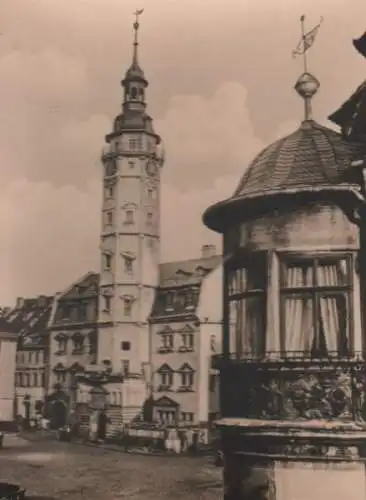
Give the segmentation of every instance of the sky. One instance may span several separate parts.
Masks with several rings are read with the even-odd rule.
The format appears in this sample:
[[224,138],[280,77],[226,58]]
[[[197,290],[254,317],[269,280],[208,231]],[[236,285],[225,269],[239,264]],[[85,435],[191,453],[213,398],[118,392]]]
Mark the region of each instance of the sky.
[[153,0],[71,0],[0,0],[0,91],[1,109],[0,132],[0,219],[2,230],[0,242],[0,305],[13,305],[16,298],[60,292],[89,270],[98,271],[102,173],[100,157],[104,139],[120,109],[122,96],[120,82],[131,60],[133,10],[144,7],[140,28],[140,62],[150,83],[147,94],[148,110],[165,145],[166,161],[162,176],[162,261],[199,256],[201,245],[211,243],[220,244],[220,238],[202,225],[202,213],[210,204],[230,196],[243,173],[255,155],[269,143],[296,129],[303,116],[303,103],[292,88],[302,71],[302,60],[290,57],[300,38],[300,15],[306,14],[306,28],[310,29],[324,18],[316,40],[309,52],[309,69],[320,81],[321,87],[313,103],[314,119],[327,125],[327,118],[366,77],[366,61],[354,50],[351,41],[366,30],[366,0]]

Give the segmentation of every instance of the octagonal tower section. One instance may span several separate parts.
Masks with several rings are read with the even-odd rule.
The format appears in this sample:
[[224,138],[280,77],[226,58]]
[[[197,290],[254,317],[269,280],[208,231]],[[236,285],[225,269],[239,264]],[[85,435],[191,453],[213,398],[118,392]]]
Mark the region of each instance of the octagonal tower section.
[[366,457],[365,390],[365,332],[361,317],[360,248],[360,215],[364,202],[360,184],[348,175],[352,159],[361,153],[362,145],[345,139],[342,135],[315,122],[311,114],[311,100],[320,84],[310,73],[303,73],[295,87],[305,103],[305,118],[297,130],[265,148],[254,160],[244,174],[233,196],[208,208],[204,215],[204,225],[223,235],[224,259],[223,306],[223,354],[215,358],[214,363],[220,371],[221,419],[216,423],[220,431],[224,462],[225,500],[258,499],[284,500],[339,499],[362,500],[366,494],[364,463]]

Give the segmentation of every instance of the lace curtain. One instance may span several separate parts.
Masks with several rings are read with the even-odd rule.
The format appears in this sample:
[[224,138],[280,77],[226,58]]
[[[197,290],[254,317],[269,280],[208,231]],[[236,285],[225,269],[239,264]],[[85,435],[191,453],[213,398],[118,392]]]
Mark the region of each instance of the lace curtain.
[[255,357],[264,354],[264,342],[265,310],[263,297],[259,296],[250,296],[241,299],[232,301],[230,305],[230,329],[231,333],[230,338],[231,343],[230,348],[231,352],[236,352],[237,357]]
[[[285,287],[291,290],[292,295],[285,298],[285,319],[284,323],[285,343],[285,349],[288,356],[303,354],[335,355],[346,350],[348,346],[347,331],[347,310],[346,295],[341,293],[334,293],[333,289],[346,284],[347,272],[346,262],[342,261],[331,262],[319,263],[315,273],[312,265],[304,265],[292,266],[287,269],[285,279]],[[320,291],[314,296],[318,298],[316,319],[314,311],[315,304],[313,290],[320,287],[327,287],[328,291]],[[296,293],[298,287],[303,289]]]

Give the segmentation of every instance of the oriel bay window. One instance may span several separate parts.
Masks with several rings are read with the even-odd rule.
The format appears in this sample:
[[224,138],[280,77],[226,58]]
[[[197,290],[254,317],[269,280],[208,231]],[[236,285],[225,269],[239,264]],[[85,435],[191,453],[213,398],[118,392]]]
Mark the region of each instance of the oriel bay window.
[[264,355],[265,351],[266,309],[267,269],[267,254],[264,252],[257,252],[253,253],[241,253],[237,255],[227,265],[229,316],[230,342],[229,350],[239,358],[256,358]]
[[353,349],[350,307],[351,303],[352,277],[352,255],[326,255],[314,257],[288,254],[281,257],[281,272],[280,283],[281,305],[281,349],[287,357],[307,356],[312,357],[344,356],[351,354]]

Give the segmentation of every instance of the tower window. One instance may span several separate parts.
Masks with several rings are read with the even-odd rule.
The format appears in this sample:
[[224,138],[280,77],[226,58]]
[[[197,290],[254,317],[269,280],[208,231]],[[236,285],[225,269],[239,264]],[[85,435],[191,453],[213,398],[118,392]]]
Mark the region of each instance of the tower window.
[[111,186],[106,189],[106,194],[108,198],[112,198],[114,195],[114,190],[113,186]]
[[105,269],[110,270],[111,268],[112,260],[112,256],[109,254],[105,254],[104,257],[104,265]]
[[137,89],[136,87],[132,87],[131,90],[131,97],[132,99],[136,99],[137,97]]
[[147,191],[147,196],[149,200],[153,200],[154,198],[154,189],[152,188],[148,188]]
[[125,257],[124,262],[125,273],[130,274],[132,274],[133,270],[133,260],[130,258]]
[[132,300],[129,298],[125,298],[124,301],[124,316],[129,317],[131,316],[132,312]]
[[153,221],[153,214],[152,212],[148,212],[147,215],[147,223],[148,225],[152,225]]
[[103,311],[109,313],[111,309],[111,298],[108,296],[104,296],[104,306]]
[[129,139],[129,146],[130,150],[136,150],[137,148],[137,140],[135,139]]
[[134,215],[133,210],[126,210],[126,213],[125,224],[133,224],[134,222]]
[[113,212],[107,212],[106,215],[107,224],[110,225],[114,224],[113,223]]
[[131,342],[127,341],[122,341],[121,344],[121,350],[125,351],[129,351],[131,348]]
[[130,168],[133,169],[135,166],[135,161],[131,160],[129,160],[128,163]]

